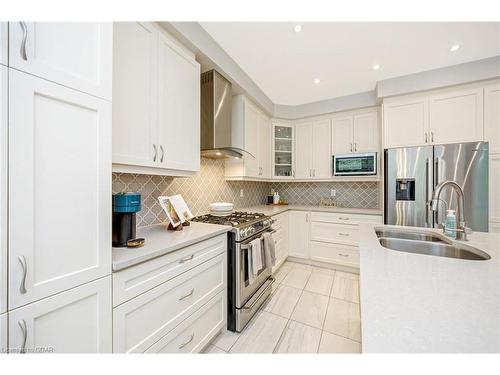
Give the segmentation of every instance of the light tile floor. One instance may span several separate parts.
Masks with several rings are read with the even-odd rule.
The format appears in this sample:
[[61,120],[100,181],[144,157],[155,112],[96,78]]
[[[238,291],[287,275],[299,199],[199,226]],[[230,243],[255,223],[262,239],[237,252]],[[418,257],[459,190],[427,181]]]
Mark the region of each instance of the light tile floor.
[[205,349],[205,353],[217,354],[232,353],[361,353],[361,330],[359,298],[359,275],[291,262],[286,262],[275,275],[277,285],[272,295],[241,334],[226,331],[222,333]]

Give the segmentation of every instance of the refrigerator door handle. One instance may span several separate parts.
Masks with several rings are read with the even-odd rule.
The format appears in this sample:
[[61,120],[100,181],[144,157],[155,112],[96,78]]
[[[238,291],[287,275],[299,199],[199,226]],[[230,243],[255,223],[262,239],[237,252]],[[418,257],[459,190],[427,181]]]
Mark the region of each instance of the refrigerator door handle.
[[[425,196],[426,201],[425,206],[426,204],[426,213],[425,218],[427,227],[433,227],[432,218],[432,213],[430,207],[430,197],[432,193],[433,195],[433,186],[432,181],[429,179],[432,175],[432,161],[429,157],[426,160],[426,198]],[[431,216],[431,220],[429,220],[429,213]]]

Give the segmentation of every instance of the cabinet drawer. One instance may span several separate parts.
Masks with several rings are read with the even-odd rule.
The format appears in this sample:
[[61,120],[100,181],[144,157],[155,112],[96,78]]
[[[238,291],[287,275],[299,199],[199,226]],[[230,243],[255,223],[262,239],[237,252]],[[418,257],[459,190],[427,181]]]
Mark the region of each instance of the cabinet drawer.
[[315,212],[311,212],[311,222],[326,222],[342,224],[353,225],[359,225],[359,223],[382,223],[382,217],[379,215],[372,215],[350,214],[335,213]]
[[178,324],[225,288],[226,267],[225,254],[221,254],[216,257],[196,267],[117,307],[113,311],[113,347],[115,352],[142,352],[171,330]]
[[144,292],[153,288],[200,264],[218,255],[226,252],[227,246],[227,235],[223,234],[205,241],[189,246],[180,250],[118,272],[113,274],[113,306],[117,306]]
[[225,328],[226,322],[226,305],[224,296],[224,292],[221,292],[206,304],[180,324],[174,329],[146,350],[146,353],[199,353],[213,338],[221,329]]
[[320,261],[329,263],[333,263],[346,266],[355,267],[359,267],[359,250],[355,247],[332,244],[312,241],[310,251],[312,260]]
[[357,246],[359,242],[359,227],[355,225],[337,224],[321,222],[313,222],[311,225],[311,240],[315,241],[332,242],[346,245],[350,245]]

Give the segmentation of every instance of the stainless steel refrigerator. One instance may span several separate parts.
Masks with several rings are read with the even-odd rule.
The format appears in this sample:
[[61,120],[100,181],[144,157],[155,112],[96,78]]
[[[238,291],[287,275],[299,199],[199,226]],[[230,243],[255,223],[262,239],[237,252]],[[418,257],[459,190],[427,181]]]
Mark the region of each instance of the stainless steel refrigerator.
[[450,187],[445,188],[441,194],[441,200],[437,212],[433,212],[430,208],[430,202],[435,186],[445,180],[452,180],[456,182],[463,188],[465,201],[464,210],[466,225],[476,231],[488,232],[488,142],[472,142],[468,143],[389,149],[385,150],[385,224],[425,227],[437,227],[445,218],[447,209],[457,209],[456,195]]

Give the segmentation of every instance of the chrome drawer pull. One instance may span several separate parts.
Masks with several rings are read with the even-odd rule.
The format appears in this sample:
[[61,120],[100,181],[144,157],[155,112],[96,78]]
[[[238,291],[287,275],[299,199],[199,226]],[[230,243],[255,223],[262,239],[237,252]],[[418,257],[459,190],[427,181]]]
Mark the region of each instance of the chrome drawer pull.
[[19,289],[20,293],[22,294],[26,294],[27,291],[25,286],[27,274],[27,264],[26,260],[24,256],[18,256],[18,259],[21,264],[22,268],[22,276],[21,283]]
[[179,348],[180,349],[184,348],[186,346],[193,341],[194,337],[194,333],[193,333],[188,340],[180,345]]
[[20,320],[19,322],[18,320],[18,324],[21,329],[23,337],[22,346],[21,344],[20,353],[24,354],[25,353],[26,353],[27,332],[26,320]]
[[344,217],[340,217],[337,219],[345,221],[350,220],[349,218]]
[[338,235],[343,236],[349,236],[349,234],[347,233],[338,233]]
[[347,257],[350,255],[346,254],[338,253],[339,256],[343,257]]
[[179,260],[179,263],[184,263],[189,261],[193,259],[194,258],[194,254],[190,254],[192,255],[186,257]]
[[153,145],[154,152],[153,161],[154,162],[156,162],[157,154],[157,147],[154,143]]
[[23,35],[20,48],[20,54],[23,60],[27,61],[28,60],[27,58],[26,45],[28,33],[27,26],[25,22],[20,21],[19,23],[21,27],[23,34]]
[[179,299],[179,301],[181,301],[193,295],[194,291],[194,287],[192,290],[191,288],[191,291],[185,295],[181,296]]
[[160,145],[160,149],[162,153],[161,155],[160,162],[163,163],[164,155],[164,150],[162,145]]

